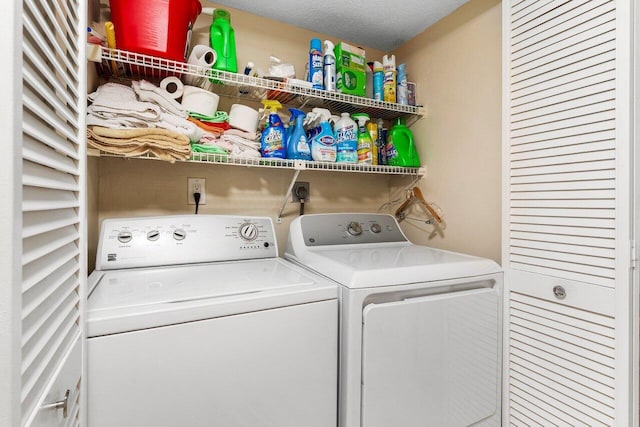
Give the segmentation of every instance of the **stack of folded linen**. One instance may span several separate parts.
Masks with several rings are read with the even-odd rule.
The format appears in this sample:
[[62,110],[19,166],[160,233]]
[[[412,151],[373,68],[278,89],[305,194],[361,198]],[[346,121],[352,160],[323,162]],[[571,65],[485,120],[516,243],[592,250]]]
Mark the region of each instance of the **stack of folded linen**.
[[[259,158],[261,155],[259,150],[260,146],[259,140],[260,134],[256,132],[251,133],[235,129],[227,129],[219,135],[215,135],[207,132],[201,139],[199,144],[192,144],[193,151],[198,152],[213,152],[217,154],[219,149],[232,156],[246,158]],[[209,147],[214,147],[217,149],[206,149]]]
[[98,126],[91,126],[86,128],[89,144],[96,148],[108,153],[126,156],[139,156],[150,153],[162,160],[173,162],[177,160],[188,160],[191,154],[191,150],[188,137],[184,135],[159,128],[116,129]]
[[145,153],[151,153],[161,159],[172,161],[189,159],[191,148],[189,142],[199,142],[205,132],[193,123],[187,120],[187,113],[182,106],[165,91],[152,83],[143,80],[132,82],[132,87],[114,83],[107,83],[101,86],[87,98],[93,103],[87,108],[87,128],[88,144],[105,152],[129,156],[138,156]]

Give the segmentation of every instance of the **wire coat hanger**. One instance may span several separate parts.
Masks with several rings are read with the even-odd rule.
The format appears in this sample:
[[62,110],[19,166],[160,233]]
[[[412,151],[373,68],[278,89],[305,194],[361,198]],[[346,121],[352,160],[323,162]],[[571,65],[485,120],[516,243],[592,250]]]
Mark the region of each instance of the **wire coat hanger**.
[[395,212],[395,216],[398,221],[401,221],[406,218],[406,210],[412,205],[416,203],[420,205],[425,208],[428,212],[438,223],[442,223],[442,218],[438,214],[425,199],[423,195],[421,190],[417,187],[413,187],[410,193],[410,197],[401,204]]

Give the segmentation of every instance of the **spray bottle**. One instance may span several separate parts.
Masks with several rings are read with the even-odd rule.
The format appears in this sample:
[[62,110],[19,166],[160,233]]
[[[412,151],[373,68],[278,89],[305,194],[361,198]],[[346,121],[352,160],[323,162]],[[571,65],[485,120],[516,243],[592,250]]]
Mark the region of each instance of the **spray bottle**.
[[323,71],[324,80],[323,85],[325,90],[335,92],[336,90],[336,60],[334,50],[334,44],[329,40],[325,40],[324,43]]
[[368,114],[364,113],[356,113],[351,116],[358,122],[357,149],[357,163],[362,164],[372,164],[372,145],[373,145],[371,137],[366,127],[366,123],[370,118]]
[[306,115],[303,111],[293,108],[289,108],[291,115],[289,127],[291,130],[286,144],[287,150],[287,159],[305,160],[312,161],[310,146],[303,127],[304,119]]
[[313,89],[323,89],[323,65],[322,48],[320,39],[314,38],[310,40],[309,61],[309,76],[308,80],[313,84]]
[[218,70],[237,73],[237,60],[235,38],[234,30],[231,26],[230,21],[230,14],[227,10],[221,9],[204,8],[202,13],[214,15],[210,29],[210,42],[211,46],[215,51],[218,56],[213,68]]
[[268,120],[262,133],[261,140],[261,149],[262,157],[275,158],[286,158],[286,149],[285,130],[282,122],[277,112],[277,110],[283,107],[277,100],[262,100],[262,102],[268,115]]
[[334,127],[335,131],[336,149],[337,149],[336,158],[336,162],[353,163],[357,163],[358,159],[357,146],[357,124],[350,118],[349,113],[342,113],[341,118],[336,121]]
[[388,56],[384,54],[383,59],[384,81],[384,101],[394,103],[396,102],[396,68],[395,55]]
[[336,142],[331,125],[329,122],[332,116],[329,110],[321,108],[313,108],[311,112],[319,116],[320,120],[319,130],[315,132],[311,141],[311,150],[313,161],[336,162],[337,152]]

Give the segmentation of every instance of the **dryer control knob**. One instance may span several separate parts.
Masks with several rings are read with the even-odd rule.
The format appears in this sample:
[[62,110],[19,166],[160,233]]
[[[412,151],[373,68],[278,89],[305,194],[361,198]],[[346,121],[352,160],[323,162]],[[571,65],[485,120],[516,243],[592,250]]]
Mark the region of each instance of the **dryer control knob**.
[[382,230],[381,226],[379,224],[375,223],[371,225],[370,230],[373,233],[377,234],[381,232]]
[[185,239],[187,234],[185,230],[181,229],[176,229],[175,231],[174,229],[173,235],[174,239],[180,241]]
[[255,224],[247,222],[242,224],[239,228],[239,234],[242,239],[246,241],[251,241],[255,240],[258,236],[258,228]]
[[160,232],[157,230],[152,230],[147,233],[147,239],[150,241],[154,241],[158,240],[160,236]]
[[348,224],[347,228],[347,232],[351,235],[353,236],[357,236],[361,234],[362,232],[362,228],[360,224],[357,222],[353,221]]
[[129,231],[122,231],[118,233],[117,238],[121,243],[127,243],[131,241],[133,237],[132,233]]

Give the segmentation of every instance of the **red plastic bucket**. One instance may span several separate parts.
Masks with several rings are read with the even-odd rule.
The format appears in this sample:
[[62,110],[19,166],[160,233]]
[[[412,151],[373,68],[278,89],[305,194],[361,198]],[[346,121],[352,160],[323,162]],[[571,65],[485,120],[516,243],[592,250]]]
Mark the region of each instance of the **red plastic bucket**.
[[110,0],[111,14],[111,19],[114,25],[117,49],[125,50],[179,61],[185,60],[193,24],[202,9],[200,2],[196,0]]

